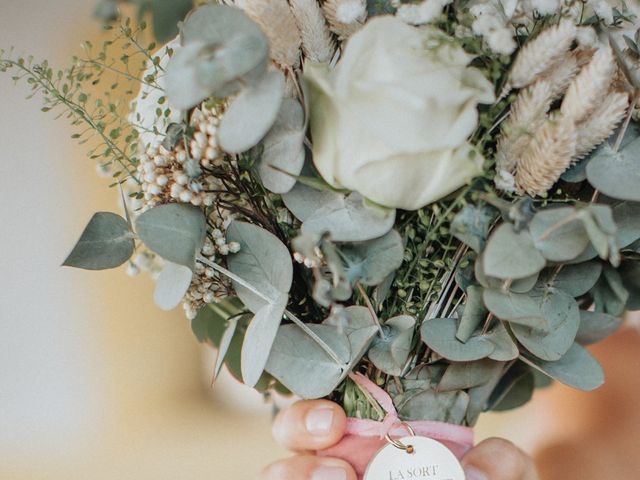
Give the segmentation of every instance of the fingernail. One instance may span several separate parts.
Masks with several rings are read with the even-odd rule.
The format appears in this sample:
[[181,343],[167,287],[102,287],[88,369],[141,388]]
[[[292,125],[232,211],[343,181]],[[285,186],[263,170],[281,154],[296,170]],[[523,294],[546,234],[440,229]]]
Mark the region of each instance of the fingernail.
[[476,468],[472,466],[467,466],[464,468],[465,476],[466,480],[488,480],[488,478],[486,474]]
[[347,472],[343,468],[337,467],[321,467],[315,470],[312,475],[311,480],[347,480]]
[[320,408],[322,409],[311,410],[306,417],[306,428],[309,433],[317,435],[325,435],[330,431],[333,421],[334,411],[330,408]]

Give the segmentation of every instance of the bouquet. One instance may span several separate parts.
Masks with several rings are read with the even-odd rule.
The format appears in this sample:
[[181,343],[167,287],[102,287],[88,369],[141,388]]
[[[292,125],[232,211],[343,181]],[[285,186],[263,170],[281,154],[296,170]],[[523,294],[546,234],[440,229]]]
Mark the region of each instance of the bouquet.
[[[558,381],[582,390],[594,390],[604,382],[602,369],[584,346],[604,339],[620,326],[623,312],[640,308],[640,126],[636,121],[640,74],[640,32],[635,32],[635,11],[600,0],[422,0],[224,0],[220,2],[135,2],[151,12],[155,36],[165,45],[150,43],[144,11],[137,22],[122,18],[116,0],[102,0],[97,9],[112,37],[99,50],[88,42],[69,68],[57,72],[48,64],[2,51],[0,67],[44,96],[44,110],[60,110],[78,130],[74,137],[91,145],[90,156],[120,191],[122,214],[99,212],[92,218],[63,265],[96,271],[126,265],[127,273],[149,272],[156,280],[155,303],[167,310],[182,306],[197,339],[219,349],[214,376],[225,366],[237,379],[267,395],[276,392],[311,399],[326,397],[340,403],[351,419],[351,437],[333,454],[352,459],[362,473],[371,457],[358,446],[380,447],[380,436],[404,430],[443,441],[458,455],[472,443],[469,430],[483,411],[513,409],[529,401],[534,390]],[[387,435],[391,445],[408,451],[406,443]]]

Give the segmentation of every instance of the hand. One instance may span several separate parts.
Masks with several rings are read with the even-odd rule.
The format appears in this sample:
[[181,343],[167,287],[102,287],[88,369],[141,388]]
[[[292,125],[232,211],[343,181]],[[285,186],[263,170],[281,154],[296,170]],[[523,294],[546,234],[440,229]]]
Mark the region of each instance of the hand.
[[[292,458],[275,463],[264,469],[258,480],[357,480],[357,475],[351,466],[341,460],[317,457],[312,452],[333,446],[343,437],[346,424],[346,414],[337,404],[324,400],[302,401],[279,413],[274,423],[273,432],[276,441],[298,454]],[[462,461],[468,480],[539,480],[533,460],[508,441],[497,439],[490,439],[482,442],[466,454]]]

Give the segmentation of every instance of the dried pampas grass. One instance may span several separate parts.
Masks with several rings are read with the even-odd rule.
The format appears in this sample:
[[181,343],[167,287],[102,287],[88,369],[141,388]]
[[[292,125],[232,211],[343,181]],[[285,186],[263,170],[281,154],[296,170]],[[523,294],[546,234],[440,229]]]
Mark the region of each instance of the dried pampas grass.
[[322,8],[330,28],[333,33],[342,41],[346,40],[363,26],[367,17],[366,0],[326,0],[323,4]]
[[558,100],[566,91],[569,86],[580,70],[581,67],[579,58],[579,53],[573,52],[562,56],[559,61],[543,74],[541,81],[547,82],[551,88],[551,100]]
[[597,107],[588,120],[579,125],[577,129],[578,133],[575,160],[583,158],[608,138],[615,130],[618,125],[624,118],[629,104],[627,93],[611,92],[605,98],[601,105]]
[[300,63],[302,40],[297,24],[287,0],[236,0],[236,5],[261,27],[270,42],[270,54],[273,61],[284,71],[299,69]]
[[506,89],[525,87],[540,78],[542,74],[559,61],[569,50],[577,35],[577,28],[572,20],[564,19],[556,26],[546,29],[533,40],[527,43],[520,51],[513,65]]
[[561,107],[561,111],[566,117],[571,119],[577,124],[586,120],[594,111],[602,101],[604,93],[609,92],[616,70],[616,64],[611,48],[607,46],[598,50],[590,61],[579,73],[569,86]]
[[301,35],[303,52],[307,58],[314,62],[323,63],[327,63],[331,61],[336,49],[335,44],[317,0],[290,0],[291,9]]
[[548,120],[536,131],[534,136],[518,163],[515,176],[516,192],[521,195],[526,194],[533,196],[542,196],[554,185],[571,164],[576,151],[577,133],[574,123],[561,115]]

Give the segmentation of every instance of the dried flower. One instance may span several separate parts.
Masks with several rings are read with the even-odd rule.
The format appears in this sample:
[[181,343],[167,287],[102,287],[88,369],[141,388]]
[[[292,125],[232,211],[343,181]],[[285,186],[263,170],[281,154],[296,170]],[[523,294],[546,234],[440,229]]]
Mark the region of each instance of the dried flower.
[[515,177],[517,194],[527,194],[533,196],[542,196],[555,184],[570,165],[576,150],[577,131],[572,121],[561,116],[557,116],[546,121],[535,133],[533,138],[518,163]]
[[604,100],[589,117],[586,121],[579,125],[575,158],[579,159],[584,157],[609,137],[614,131],[616,127],[624,117],[629,103],[627,93],[611,92],[604,99]]
[[319,5],[317,0],[291,0],[290,5],[301,35],[303,51],[306,57],[312,61],[322,63],[326,63],[330,62],[335,52],[336,46],[326,23],[325,18]]
[[328,0],[323,3],[322,8],[330,28],[333,33],[337,35],[340,40],[346,40],[363,26],[367,17],[366,0]]

